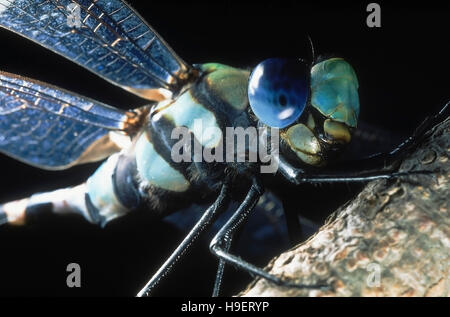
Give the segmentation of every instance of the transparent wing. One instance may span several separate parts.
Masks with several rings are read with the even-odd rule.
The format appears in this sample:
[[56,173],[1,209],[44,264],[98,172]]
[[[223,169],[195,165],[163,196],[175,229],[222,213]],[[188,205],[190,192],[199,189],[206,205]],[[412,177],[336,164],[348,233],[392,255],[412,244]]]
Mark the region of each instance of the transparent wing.
[[110,132],[114,131],[123,134],[136,129],[132,124],[138,124],[132,113],[125,112],[40,82],[0,71],[0,151],[19,160],[38,167],[48,169],[62,169],[77,164],[101,159],[120,149],[110,140]]
[[142,97],[152,100],[161,100],[170,97],[184,85],[189,76],[190,68],[179,58],[144,20],[127,4],[123,1],[117,0],[6,0],[0,0],[0,26],[24,36],[88,69],[105,79]]

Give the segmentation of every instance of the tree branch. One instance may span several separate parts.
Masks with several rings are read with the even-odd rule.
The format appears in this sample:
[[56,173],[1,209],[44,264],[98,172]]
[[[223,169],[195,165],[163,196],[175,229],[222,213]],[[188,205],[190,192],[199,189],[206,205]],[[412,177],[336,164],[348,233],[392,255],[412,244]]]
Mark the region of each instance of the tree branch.
[[276,286],[263,279],[256,279],[239,295],[244,296],[450,296],[450,231],[449,182],[450,118],[436,127],[434,131],[400,166],[400,171],[417,170],[428,170],[438,172],[432,176],[428,175],[412,176],[390,181],[371,181],[356,198],[333,213],[322,228],[307,241],[282,254],[271,261],[266,269],[272,273],[296,280],[300,283],[313,284],[324,281],[334,288],[328,291],[296,289]]

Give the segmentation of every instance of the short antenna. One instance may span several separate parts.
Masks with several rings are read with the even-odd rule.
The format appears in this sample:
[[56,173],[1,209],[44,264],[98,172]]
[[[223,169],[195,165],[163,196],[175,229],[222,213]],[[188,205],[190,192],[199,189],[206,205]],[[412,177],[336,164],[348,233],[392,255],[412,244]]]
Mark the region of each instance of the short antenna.
[[311,66],[314,64],[315,60],[315,51],[313,43],[311,37],[308,35],[307,35],[310,45],[312,57]]

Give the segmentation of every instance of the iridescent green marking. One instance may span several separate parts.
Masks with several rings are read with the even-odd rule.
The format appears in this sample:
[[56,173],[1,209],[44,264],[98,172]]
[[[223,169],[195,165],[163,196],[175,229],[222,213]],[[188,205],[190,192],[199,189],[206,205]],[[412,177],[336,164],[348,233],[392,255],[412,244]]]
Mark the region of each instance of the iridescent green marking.
[[347,124],[352,127],[356,127],[359,113],[358,81],[354,71],[350,64],[340,58],[332,58],[314,65],[311,71],[311,105],[327,117]]
[[217,146],[222,138],[222,131],[218,125],[214,113],[209,110],[195,100],[189,91],[188,91],[183,94],[174,102],[166,107],[163,103],[161,107],[157,107],[156,110],[161,109],[158,113],[156,113],[152,120],[157,120],[161,116],[172,122],[176,126],[180,127],[182,126],[187,127],[204,147],[213,148]]
[[207,73],[211,73],[211,72],[230,69],[231,67],[227,65],[219,63],[204,63],[206,64],[201,64],[200,67],[201,70]]
[[186,191],[189,187],[189,183],[181,173],[176,170],[157,153],[154,148],[152,143],[147,138],[146,134],[144,133],[139,138],[136,144],[135,152],[136,154],[136,163],[138,172],[141,178],[150,184],[166,190],[181,192]]
[[229,104],[234,108],[241,111],[245,109],[248,105],[247,90],[250,72],[243,70],[216,63],[209,63],[201,65],[202,70],[209,73],[206,77],[206,81],[211,91],[219,96],[223,100]]

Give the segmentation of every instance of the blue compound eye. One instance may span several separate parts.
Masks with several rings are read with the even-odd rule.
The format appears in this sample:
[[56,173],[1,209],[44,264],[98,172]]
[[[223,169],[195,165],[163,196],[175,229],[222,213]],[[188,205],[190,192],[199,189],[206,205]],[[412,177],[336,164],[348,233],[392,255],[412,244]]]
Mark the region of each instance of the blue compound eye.
[[252,72],[249,80],[248,95],[250,106],[257,117],[265,124],[272,127],[283,128],[291,124],[297,120],[303,112],[308,98],[309,84],[309,69],[306,64],[298,60],[292,59],[270,58],[257,65]]

